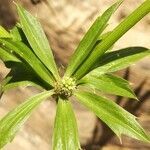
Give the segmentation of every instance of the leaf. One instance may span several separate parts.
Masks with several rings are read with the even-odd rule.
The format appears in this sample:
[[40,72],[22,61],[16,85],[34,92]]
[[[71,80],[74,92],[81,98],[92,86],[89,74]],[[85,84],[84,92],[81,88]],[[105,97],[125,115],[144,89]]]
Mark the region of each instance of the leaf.
[[97,41],[101,41],[105,39],[106,37],[107,39],[107,36],[113,31],[109,31],[103,34],[98,37]]
[[[108,37],[107,36],[113,31],[109,31],[99,36],[95,45],[93,48],[93,50],[98,46],[99,46],[104,39]],[[108,52],[112,50],[114,46],[113,44],[107,51]]]
[[112,101],[97,95],[91,93],[80,91],[79,91],[75,93],[76,96],[81,103],[87,107],[97,115],[102,121],[106,123],[119,138],[121,138],[121,134],[123,134],[139,140],[146,142],[150,142],[150,136],[145,133],[145,132],[136,120],[135,121],[136,117],[131,114]]
[[80,145],[78,137],[78,131],[76,123],[76,121],[74,113],[72,109],[72,107],[69,100],[61,98],[59,98],[58,102],[56,115],[54,127],[53,140],[53,150],[78,150],[80,149]]
[[[113,31],[109,31],[107,32],[102,34],[98,37],[96,42],[92,49],[94,50],[97,46],[99,46],[104,39],[108,37],[107,36]],[[108,51],[107,49],[107,52],[111,51],[113,49],[114,45],[112,45],[109,49]]]
[[111,52],[105,54],[101,59],[95,66],[95,69],[89,73],[91,75],[98,76],[102,75],[106,73],[113,72],[123,69],[129,66],[139,60],[145,57],[146,56],[150,56],[150,50],[146,48],[142,47],[131,47],[127,48]]
[[0,148],[1,148],[8,143],[12,141],[15,135],[21,127],[31,114],[34,109],[45,99],[52,95],[54,93],[51,91],[46,91],[44,92],[43,92],[34,96],[34,97],[28,99],[20,105],[8,113],[5,117],[0,120]]
[[45,89],[49,89],[49,86],[39,78],[38,77],[34,71],[33,71],[31,67],[26,64],[24,64],[15,56],[11,53],[11,54],[9,53],[5,50],[1,48],[0,49],[0,60],[1,58],[4,62],[7,68],[11,68],[11,70],[2,82],[0,86],[1,86],[0,91],[2,93],[10,89],[22,86],[25,87],[29,86],[33,86],[41,89],[43,88]]
[[23,43],[31,49],[32,49],[32,48],[29,43],[22,29],[20,24],[18,23],[10,30],[10,34],[12,35],[12,40],[16,42],[19,41]]
[[11,70],[2,82],[0,86],[0,93],[4,94],[3,93],[3,92],[8,90],[14,88],[18,87],[23,86],[23,87],[32,86],[36,87],[40,89],[44,88],[45,89],[49,89],[49,86],[38,77],[31,67],[26,64],[24,64],[15,56],[11,53],[11,54],[5,50],[1,48],[0,49],[0,60],[1,58],[4,62],[7,68],[11,68]]
[[0,38],[12,38],[10,34],[9,35],[9,31],[8,33],[1,25],[0,27]]
[[20,19],[22,29],[26,36],[34,52],[45,66],[49,69],[55,78],[58,79],[59,77],[58,71],[55,63],[51,49],[49,45],[49,43],[43,30],[40,24],[35,17],[34,17],[23,8],[19,5],[17,5],[17,8]]
[[24,43],[17,41],[19,42],[15,42],[10,40],[6,40],[0,39],[0,43],[2,43],[5,47],[3,48],[6,48],[10,50],[10,52],[12,51],[18,54],[27,64],[31,66],[31,68],[35,71],[38,76],[46,82],[47,82],[47,84],[53,85],[54,80],[52,76],[45,66],[40,62],[34,54],[31,49],[29,49]]
[[73,77],[77,78],[75,79],[80,79],[88,73],[93,67],[97,61],[99,61],[106,51],[118,40],[131,28],[146,15],[150,12],[150,0],[146,0],[134,11],[118,25],[101,43],[97,46],[96,47],[89,56],[80,67],[76,72]]
[[3,79],[3,80],[1,84],[0,83],[1,88],[0,89],[0,93],[3,93],[11,89],[13,89],[19,87],[25,87],[23,88],[30,86],[37,87],[39,89],[44,89],[42,88],[46,89],[42,82],[40,82],[35,78],[31,77],[33,78],[28,78],[24,76],[20,76],[22,77],[20,79],[15,76],[14,76],[10,74],[9,73],[5,79]]
[[4,62],[12,61],[15,62],[20,62],[20,60],[15,56],[11,53],[10,53],[6,50],[0,47],[0,59]]
[[106,26],[108,21],[109,20],[111,16],[116,10],[120,5],[122,2],[122,0],[120,0],[114,4],[103,13],[102,16],[98,17],[91,27],[85,35],[79,44],[75,52],[70,60],[69,64],[66,71],[66,76],[71,76],[78,68],[84,61],[90,53],[92,51],[93,47],[95,44],[97,40],[97,39],[101,33],[102,33]]
[[105,74],[107,75],[98,76],[94,76],[90,75],[85,77],[79,81],[79,85],[80,84],[83,86],[89,86],[95,89],[97,89],[103,92],[104,92],[117,95],[137,99],[137,98],[134,93],[129,84],[128,81],[125,80],[121,78],[110,74]]
[[8,91],[9,89],[13,89],[19,87],[27,87],[31,86],[36,87],[39,89],[43,89],[43,87],[42,87],[38,84],[32,81],[18,81],[10,83],[9,83],[4,86],[3,87],[1,92]]
[[22,41],[21,32],[20,34],[21,30],[18,26],[14,26],[13,29],[10,30],[10,34],[12,35],[14,41]]
[[47,90],[51,88],[44,82],[39,78],[38,77],[34,71],[29,67],[31,66],[27,66],[27,65],[20,62],[16,62],[14,63],[8,64],[11,65],[11,70],[2,82],[1,85],[1,92],[4,92],[10,89],[18,87],[23,86],[23,87],[32,86],[42,89],[47,89]]

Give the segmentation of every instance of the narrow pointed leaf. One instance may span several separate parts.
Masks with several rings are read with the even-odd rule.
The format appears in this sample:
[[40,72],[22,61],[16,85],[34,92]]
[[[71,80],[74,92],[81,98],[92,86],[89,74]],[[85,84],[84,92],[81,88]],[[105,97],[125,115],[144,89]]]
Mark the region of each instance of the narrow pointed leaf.
[[59,98],[58,102],[56,115],[54,128],[53,139],[53,150],[78,150],[80,149],[80,145],[78,137],[78,131],[76,123],[76,121],[74,113],[72,109],[72,107],[69,100],[65,99]]
[[[107,36],[113,31],[109,31],[99,36],[95,45],[93,48],[93,50],[99,45],[100,45],[102,41],[106,38],[107,38]],[[112,50],[114,46],[113,44],[107,51],[108,52]]]
[[101,41],[105,39],[106,37],[107,39],[107,36],[113,31],[109,31],[103,34],[98,37],[97,41]]
[[[105,33],[104,33],[98,37],[96,42],[92,49],[94,50],[99,44],[101,44],[102,41],[106,38],[107,38],[107,36],[113,31],[109,31]],[[107,49],[107,52],[111,51],[113,49],[114,45],[112,45],[109,49],[108,51]]]
[[15,42],[10,40],[6,40],[0,39],[0,43],[2,43],[5,47],[6,48],[10,50],[10,52],[12,51],[18,54],[24,61],[28,63],[37,74],[38,76],[46,82],[51,85],[53,85],[53,82],[54,80],[52,76],[45,66],[40,62],[34,54],[31,49],[29,49],[24,43],[17,41],[19,42]]
[[12,34],[13,40],[18,41],[22,41],[21,33],[20,35],[21,30],[18,26],[14,26],[13,29],[10,30],[10,32],[11,36]]
[[6,84],[10,81],[12,77],[6,77],[5,80],[4,78],[0,84],[0,100],[5,91],[3,90],[5,89],[3,89]]
[[21,76],[20,79],[15,76],[13,76],[13,75],[9,73],[5,79],[3,79],[2,83],[0,85],[0,92],[3,93],[11,89],[17,88],[20,87],[25,87],[23,88],[30,86],[37,87],[35,88],[42,89],[46,89],[46,88],[42,82],[38,82],[40,81],[36,78],[33,77],[35,76],[31,77],[27,77],[24,75]]
[[10,31],[11,36],[12,34],[12,40],[16,42],[18,41],[22,42],[31,49],[32,49],[23,31],[20,24],[18,23],[17,22],[16,26],[14,26]]
[[112,101],[97,95],[91,93],[80,91],[79,91],[75,93],[76,96],[81,103],[87,107],[97,115],[103,122],[107,124],[118,137],[121,138],[121,134],[123,134],[139,140],[141,140],[145,142],[150,142],[150,136],[145,133],[145,132],[136,120],[136,117],[131,114]]
[[30,86],[35,87],[39,89],[43,89],[43,87],[36,83],[32,81],[15,81],[17,82],[12,82],[11,84],[11,82],[2,87],[1,92],[8,91],[8,90],[20,87],[25,87],[23,88],[28,87]]
[[10,53],[4,49],[0,47],[0,59],[4,62],[12,61],[13,62],[20,62],[20,60],[15,56],[11,53]]
[[96,69],[95,69],[89,73],[90,75],[99,76],[106,73],[113,72],[123,69],[131,65],[137,61],[147,56],[150,56],[150,50],[146,48],[142,47],[130,47],[128,48],[127,48],[111,52],[105,54],[101,59],[95,66]]
[[31,114],[34,109],[45,99],[52,95],[54,93],[51,91],[45,91],[31,98],[30,98],[20,105],[8,113],[5,117],[0,120],[0,149],[8,143],[12,141],[15,135],[21,127]]
[[125,80],[121,78],[110,74],[105,74],[107,75],[98,76],[100,77],[96,76],[90,76],[90,75],[85,77],[79,81],[79,85],[80,84],[83,86],[89,86],[95,89],[97,89],[103,92],[104,92],[117,95],[137,99],[135,95],[128,82],[128,81]]
[[51,49],[49,45],[49,43],[43,30],[40,24],[35,17],[34,17],[23,8],[19,5],[17,5],[18,13],[20,18],[21,26],[34,52],[39,58],[46,67],[50,70],[55,78],[57,78],[59,77],[57,69],[53,56]]
[[106,10],[102,15],[103,16],[98,17],[91,27],[85,35],[79,44],[75,52],[70,60],[69,64],[66,71],[66,76],[71,76],[76,70],[83,62],[87,57],[92,50],[98,38],[105,28],[107,24],[107,23],[111,16],[116,10],[120,5],[122,2],[122,0],[119,0],[119,1]]
[[[48,85],[39,78],[38,77],[34,71],[29,67],[31,66],[27,66],[27,65],[20,62],[10,63],[11,62],[6,62],[5,64],[10,66],[11,65],[11,69],[7,76],[3,80],[1,84],[1,92],[4,92],[10,89],[19,87],[24,86],[22,87],[32,86],[42,89],[50,89],[50,87],[48,87]],[[7,64],[8,63],[9,63],[11,64]]]
[[118,40],[131,28],[138,22],[146,15],[150,12],[150,0],[146,0],[132,13],[126,18],[111,32],[107,38],[106,38],[97,46],[96,47],[92,52],[88,58],[84,62],[73,76],[77,79],[79,79],[86,75],[91,69],[97,61],[101,60],[100,59],[109,48]]
[[9,35],[9,31],[8,33],[1,25],[0,27],[0,38],[12,38],[10,34]]
[[24,64],[15,56],[11,53],[10,53],[4,49],[0,48],[0,59],[4,62],[6,67],[11,69],[7,76],[5,78],[0,85],[0,92],[2,93],[10,89],[11,89],[23,86],[23,87],[32,86],[42,89],[42,88],[47,89],[49,89],[47,84],[44,82],[39,78],[38,77],[31,67],[26,64]]
[[30,86],[34,86],[41,89],[41,88],[48,89],[48,85],[41,80],[32,69],[31,67],[26,64],[24,64],[15,56],[11,53],[11,54],[7,51],[1,48],[0,49],[0,59],[4,62],[6,67],[11,69],[7,76],[4,78],[0,85],[0,91],[3,92],[10,89],[22,86],[25,87]]

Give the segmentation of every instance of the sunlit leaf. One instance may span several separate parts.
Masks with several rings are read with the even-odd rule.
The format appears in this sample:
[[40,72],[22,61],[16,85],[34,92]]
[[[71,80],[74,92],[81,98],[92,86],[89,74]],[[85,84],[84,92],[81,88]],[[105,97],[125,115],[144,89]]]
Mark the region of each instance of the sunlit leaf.
[[[64,76],[60,79],[50,46],[45,34],[40,24],[35,17],[34,17],[19,5],[16,4],[20,20],[8,33],[4,28],[0,26],[0,58],[4,63],[6,67],[10,69],[10,71],[0,84],[0,99],[4,92],[10,89],[22,86],[24,87],[31,86],[42,89],[44,92],[40,93],[24,102],[10,112],[0,120],[0,149],[8,143],[12,141],[15,135],[34,109],[45,99],[52,95],[57,104],[57,108],[54,126],[53,143],[52,148],[55,150],[77,150],[81,149],[78,136],[78,131],[75,117],[69,98],[71,94],[80,102],[96,114],[102,121],[108,125],[117,136],[121,139],[121,135],[123,134],[145,142],[150,142],[150,137],[142,128],[136,120],[136,117],[125,110],[111,100],[105,98],[103,93],[123,96],[137,99],[134,93],[131,89],[127,81],[110,73],[123,69],[134,63],[144,57],[150,55],[150,50],[142,47],[131,47],[112,52],[110,52],[116,41],[120,38],[131,28],[146,15],[150,12],[150,0],[146,0],[132,13],[126,18],[113,30],[109,32],[103,33],[108,24],[109,19],[123,1],[124,0],[117,0],[115,4],[110,7],[103,13],[101,17],[98,17],[81,41],[69,63]],[[93,93],[89,93],[90,89]]]
[[18,131],[24,123],[28,118],[34,109],[45,99],[52,95],[54,93],[51,91],[45,91],[31,98],[30,98],[14,109],[8,113],[5,117],[0,120],[0,148],[1,148],[8,143],[11,142]]
[[11,69],[7,76],[4,78],[0,86],[2,86],[1,87],[0,91],[3,92],[13,88],[24,86],[22,87],[33,86],[34,86],[41,89],[41,88],[48,89],[48,85],[40,79],[29,65],[25,64],[22,63],[20,59],[19,59],[11,53],[10,53],[4,49],[0,48],[0,59],[4,62],[6,67]]
[[3,43],[4,47],[18,54],[24,61],[28,63],[28,66],[29,64],[31,68],[32,66],[32,69],[36,72],[38,76],[46,82],[51,85],[53,85],[53,81],[54,81],[52,76],[45,66],[40,62],[31,50],[32,49],[30,49],[23,43],[18,41],[16,42],[10,40],[6,40],[0,39],[0,43]]
[[32,49],[23,31],[20,24],[18,23],[10,30],[10,34],[12,35],[12,40],[17,42],[18,41],[22,42],[28,46],[28,47]]
[[127,48],[111,52],[105,54],[99,61],[95,66],[96,69],[89,73],[91,75],[99,76],[106,73],[113,72],[123,69],[133,64],[137,61],[147,56],[150,56],[150,50],[146,48],[142,47],[131,47]]
[[12,38],[10,34],[1,26],[0,27],[0,38]]
[[55,121],[53,137],[53,150],[78,150],[80,149],[80,145],[78,137],[78,133],[75,116],[71,105],[69,100],[60,98],[58,100],[56,116]]
[[97,95],[91,93],[80,91],[79,91],[75,93],[75,94],[79,101],[87,107],[97,115],[103,122],[107,124],[118,137],[121,138],[122,133],[123,134],[139,140],[147,142],[150,142],[150,136],[145,133],[145,132],[136,120],[136,117],[126,111],[118,105],[116,104],[112,101]]
[[87,57],[92,50],[98,38],[105,28],[107,24],[107,23],[111,16],[116,10],[120,5],[122,2],[122,0],[120,0],[117,2],[105,11],[102,15],[103,16],[98,17],[91,27],[85,35],[79,44],[75,52],[70,60],[69,64],[66,71],[66,76],[71,76],[76,70],[83,62]]
[[19,87],[28,87],[32,86],[33,87],[38,87],[36,88],[40,89],[44,88],[42,87],[38,84],[32,81],[17,81],[15,82],[11,82],[7,84],[2,88],[2,92],[5,91],[10,90],[8,89],[13,89]]
[[12,35],[13,39],[13,40],[18,41],[22,41],[22,38],[20,33],[21,31],[19,27],[18,26],[14,26],[13,29],[10,30],[10,34]]
[[146,0],[134,11],[119,24],[101,43],[94,49],[90,55],[84,62],[76,72],[74,75],[75,78],[78,79],[79,79],[86,75],[93,67],[97,61],[99,61],[106,51],[118,40],[131,28],[138,22],[146,15],[150,12],[150,0]]
[[13,62],[20,62],[20,60],[15,56],[11,53],[10,53],[6,50],[5,49],[0,47],[0,59],[4,62],[12,61]]
[[32,69],[29,65],[28,67],[27,65],[20,62],[14,62],[16,63],[8,62],[5,64],[11,66],[11,69],[7,76],[4,78],[1,84],[1,91],[3,92],[8,90],[11,89],[19,87],[23,87],[32,86],[42,89],[50,89],[50,88],[44,81],[40,79]]
[[18,13],[20,18],[21,26],[34,52],[39,58],[42,62],[52,73],[55,78],[58,79],[59,77],[57,69],[53,56],[51,49],[49,45],[49,43],[42,28],[40,24],[35,17],[32,16],[32,15],[19,5],[17,5]]
[[[99,45],[100,45],[102,41],[106,38],[107,38],[107,36],[113,31],[109,31],[99,36],[95,45],[93,48],[93,50]],[[108,52],[112,50],[114,46],[113,44],[107,51]]]
[[85,77],[79,81],[79,85],[80,84],[83,86],[89,86],[95,89],[97,89],[103,92],[104,92],[117,95],[137,99],[135,95],[128,82],[128,81],[125,80],[121,78],[110,74],[105,74],[107,75],[98,76],[94,76],[90,75]]
[[105,39],[106,37],[107,39],[107,36],[113,31],[109,31],[103,34],[98,37],[97,41],[101,41]]

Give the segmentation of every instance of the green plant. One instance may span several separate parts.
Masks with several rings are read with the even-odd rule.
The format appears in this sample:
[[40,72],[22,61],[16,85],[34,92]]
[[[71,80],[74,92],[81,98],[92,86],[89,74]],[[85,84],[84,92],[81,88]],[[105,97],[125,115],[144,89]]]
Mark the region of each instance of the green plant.
[[[134,93],[131,89],[127,81],[111,73],[124,68],[144,57],[150,55],[150,50],[143,47],[131,47],[111,52],[110,50],[116,41],[121,37],[141,19],[150,12],[150,0],[145,1],[132,13],[119,24],[115,29],[108,33],[102,34],[107,25],[108,20],[121,4],[123,0],[119,0],[104,12],[102,16],[98,17],[81,41],[75,52],[70,60],[69,64],[63,77],[61,78],[58,71],[47,39],[37,19],[30,14],[19,5],[17,5],[18,15],[19,13],[20,21],[9,33],[2,27],[0,27],[0,57],[7,67],[11,69],[10,71],[1,84],[1,95],[6,91],[12,88],[20,86],[34,86],[43,90],[43,92],[32,97],[8,113],[5,117],[0,120],[0,148],[1,148],[13,139],[16,133],[35,108],[45,99],[51,96],[54,98],[57,103],[57,109],[54,127],[53,140],[53,149],[60,150],[75,150],[80,149],[78,134],[75,116],[69,99],[71,96],[75,96],[79,102],[80,102],[92,111],[104,122],[108,125],[119,138],[121,138],[121,133],[127,135],[139,140],[147,142],[150,142],[150,137],[142,128],[136,120],[136,117],[131,114],[113,102],[104,97],[102,93],[104,92],[121,96],[131,97],[129,98],[137,99]],[[93,91],[93,88],[96,89],[96,95]]]

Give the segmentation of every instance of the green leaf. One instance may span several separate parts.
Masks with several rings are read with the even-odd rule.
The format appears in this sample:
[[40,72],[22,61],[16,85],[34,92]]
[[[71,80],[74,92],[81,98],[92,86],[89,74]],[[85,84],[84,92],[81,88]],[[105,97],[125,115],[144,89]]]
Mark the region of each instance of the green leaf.
[[[104,39],[108,37],[107,36],[113,31],[109,31],[99,36],[95,45],[93,48],[93,50],[98,46],[99,46]],[[108,52],[112,50],[114,46],[113,44],[107,51]]]
[[[101,44],[102,41],[106,38],[107,38],[107,36],[113,31],[109,31],[107,32],[102,34],[98,37],[96,42],[92,49],[94,50],[97,46]],[[111,51],[113,49],[114,45],[112,45],[107,52]]]
[[20,28],[18,26],[14,26],[13,29],[10,30],[10,34],[12,35],[13,39],[13,40],[18,41],[22,41],[22,38],[20,32]]
[[77,78],[75,79],[80,79],[87,74],[98,60],[100,60],[100,59],[109,48],[118,40],[131,28],[146,15],[150,12],[150,0],[146,0],[132,13],[126,18],[111,32],[107,38],[106,38],[97,46],[96,47],[89,56],[80,67],[76,72],[73,77]]
[[95,66],[96,69],[95,69],[89,73],[91,75],[98,76],[102,75],[106,73],[113,72],[123,69],[129,66],[139,60],[145,57],[146,56],[150,56],[150,50],[146,48],[142,47],[130,47],[128,48],[127,48],[111,52],[105,54],[101,59]]
[[121,78],[110,74],[105,74],[107,75],[97,76],[91,76],[93,75],[86,76],[82,79],[79,81],[79,85],[80,84],[84,86],[89,86],[95,89],[97,89],[103,92],[104,92],[117,95],[137,99],[135,95],[128,82],[128,81],[125,80]]
[[1,25],[0,27],[0,38],[12,38],[10,34],[9,35],[9,31],[8,33]]
[[49,86],[39,78],[38,77],[37,75],[29,65],[25,64],[24,64],[15,56],[11,53],[11,55],[8,51],[1,48],[0,49],[0,58],[5,64],[7,68],[11,68],[11,70],[2,82],[0,86],[0,92],[3,93],[3,92],[8,90],[14,88],[18,87],[23,86],[23,87],[32,86],[42,89],[42,88],[47,89],[49,89]]
[[79,44],[75,52],[70,60],[69,64],[66,71],[66,76],[71,76],[78,68],[84,61],[90,53],[92,51],[93,47],[95,44],[97,40],[97,39],[101,33],[102,33],[106,26],[108,21],[113,13],[115,12],[118,7],[119,7],[123,0],[120,0],[114,4],[103,13],[102,16],[98,17],[91,27],[85,35]]
[[42,87],[38,84],[32,81],[17,81],[15,82],[9,83],[2,87],[1,92],[8,91],[9,89],[13,89],[19,87],[27,87],[31,86],[36,87],[39,89],[43,89],[43,87]]
[[13,75],[12,75],[9,73],[5,79],[3,79],[2,83],[0,85],[0,93],[3,93],[8,91],[8,90],[20,87],[25,87],[23,88],[30,86],[37,87],[39,89],[44,89],[42,88],[46,89],[42,83],[41,83],[36,79],[32,77],[33,78],[28,78],[24,76],[24,75],[20,77],[20,79]]
[[97,41],[101,41],[105,39],[106,37],[107,39],[107,36],[113,31],[109,31],[103,34],[98,37]]
[[23,31],[20,24],[18,23],[17,22],[16,26],[13,27],[10,31],[10,33],[12,36],[13,37],[12,40],[17,42],[18,41],[22,42],[26,45],[31,49],[32,49]]
[[16,42],[9,40],[0,39],[0,44],[1,42],[4,46],[4,48],[8,48],[7,49],[16,53],[29,65],[31,66],[34,71],[35,71],[38,76],[46,82],[51,85],[53,85],[54,80],[52,76],[45,66],[42,64],[34,54],[31,49],[30,49],[23,43],[18,41]]
[[10,89],[22,86],[25,87],[29,86],[33,86],[41,89],[45,89],[49,90],[51,88],[48,85],[39,78],[38,77],[34,71],[29,67],[31,66],[27,66],[27,65],[20,62],[18,64],[18,62],[7,64],[8,63],[7,61],[6,65],[10,65],[11,66],[11,70],[2,82],[1,85],[1,92],[4,92]]
[[58,102],[56,116],[55,121],[53,137],[53,150],[78,150],[80,149],[80,145],[78,137],[78,131],[76,123],[76,121],[74,113],[72,109],[72,107],[69,100],[60,98],[59,97]]
[[20,105],[8,113],[5,117],[0,120],[0,148],[1,148],[8,143],[12,141],[15,135],[21,127],[31,114],[34,109],[45,99],[52,95],[54,93],[51,91],[46,91],[41,93],[40,93],[24,102]]
[[43,30],[40,24],[35,17],[34,17],[23,8],[21,6],[17,5],[18,13],[20,18],[21,26],[34,52],[39,58],[44,65],[45,65],[57,80],[59,77],[58,71],[55,63],[51,49],[49,45],[49,43]]
[[15,62],[20,62],[20,60],[15,56],[11,53],[10,53],[6,50],[0,47],[0,59],[4,62],[12,61]]
[[50,87],[43,81],[38,77],[31,67],[26,64],[24,64],[15,56],[11,53],[11,54],[9,53],[5,50],[1,48],[0,49],[0,60],[1,58],[4,62],[7,68],[11,68],[11,70],[5,78],[0,85],[0,93],[3,94],[3,92],[7,91],[7,90],[23,86],[23,87],[32,86],[37,87],[39,89],[49,89]]
[[145,133],[145,132],[136,120],[135,121],[136,117],[131,114],[112,101],[97,95],[91,93],[80,91],[79,91],[75,93],[76,96],[81,103],[87,107],[97,115],[103,122],[107,124],[118,137],[121,138],[121,134],[123,134],[139,140],[146,142],[150,142],[150,136]]

